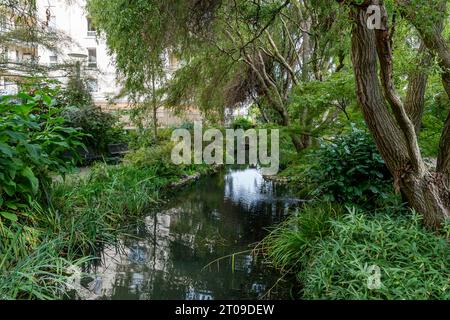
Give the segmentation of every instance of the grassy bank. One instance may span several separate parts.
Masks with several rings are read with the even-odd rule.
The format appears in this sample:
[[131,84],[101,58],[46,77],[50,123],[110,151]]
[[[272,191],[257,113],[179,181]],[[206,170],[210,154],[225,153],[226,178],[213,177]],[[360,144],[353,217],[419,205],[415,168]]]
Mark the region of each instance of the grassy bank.
[[126,224],[158,204],[163,196],[170,191],[169,185],[194,173],[206,174],[212,169],[206,165],[188,166],[176,166],[167,161],[169,146],[158,146],[139,150],[128,155],[123,164],[115,166],[100,164],[93,166],[85,176],[70,175],[62,182],[57,182],[52,186],[50,194],[51,204],[48,208],[42,208],[36,202],[28,213],[27,226],[16,224],[7,227],[0,224],[2,238],[0,260],[0,297],[4,299],[27,299],[31,298],[46,299],[62,298],[66,293],[65,281],[72,275],[68,270],[73,266],[79,266],[89,260],[94,258],[103,245],[115,243]]
[[303,289],[298,294],[305,299],[450,299],[449,280],[450,257],[448,253],[448,226],[440,232],[431,232],[422,226],[421,215],[410,210],[402,203],[400,195],[394,193],[392,180],[369,135],[359,129],[325,143],[288,163],[280,175],[289,178],[291,188],[303,197],[307,197],[311,202],[274,230],[260,245],[269,264],[280,270],[286,278],[294,277]]
[[[450,259],[448,253],[448,238],[443,234],[436,234],[426,230],[422,226],[420,215],[404,210],[388,209],[373,213],[366,212],[352,208],[347,209],[321,202],[304,208],[272,232],[261,245],[268,261],[284,273],[286,277],[295,277],[302,287],[300,296],[305,299],[450,299],[448,279],[449,275]],[[375,281],[377,270],[379,270],[379,287]]]

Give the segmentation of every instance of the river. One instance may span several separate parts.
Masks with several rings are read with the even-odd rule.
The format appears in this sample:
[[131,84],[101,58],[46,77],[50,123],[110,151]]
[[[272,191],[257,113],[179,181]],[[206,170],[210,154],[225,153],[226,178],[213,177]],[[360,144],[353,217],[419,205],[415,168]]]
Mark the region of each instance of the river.
[[202,178],[194,184],[173,194],[164,205],[131,227],[128,236],[123,239],[121,249],[107,247],[101,254],[102,261],[93,272],[94,276],[84,285],[90,289],[90,299],[176,299],[197,300],[220,299],[255,299],[260,298],[283,299],[289,298],[289,287],[281,285],[273,287],[280,275],[263,264],[260,258],[252,254],[251,247],[266,235],[268,230],[283,220],[301,201],[288,197],[286,188],[271,181],[266,181],[256,169],[237,169],[228,168],[212,176]]

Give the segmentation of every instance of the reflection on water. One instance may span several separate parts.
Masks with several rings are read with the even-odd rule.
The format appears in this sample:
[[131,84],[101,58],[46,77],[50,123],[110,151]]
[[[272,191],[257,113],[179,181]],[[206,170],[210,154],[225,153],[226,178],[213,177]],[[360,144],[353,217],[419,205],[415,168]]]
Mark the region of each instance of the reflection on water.
[[[165,207],[147,217],[130,232],[134,235],[123,240],[123,251],[112,248],[105,249],[102,255],[103,262],[95,271],[95,275],[88,285],[94,299],[175,299],[198,300],[221,299],[249,299],[261,297],[277,281],[277,276],[264,269],[250,251],[214,262],[207,268],[203,268],[214,260],[234,253],[248,250],[250,245],[260,241],[267,233],[267,228],[281,221],[292,207],[297,205],[299,201],[285,196],[286,191],[272,182],[265,181],[256,169],[234,170],[230,169],[215,176],[202,179],[192,186],[173,196]],[[274,292],[273,298],[283,298],[283,294]]]

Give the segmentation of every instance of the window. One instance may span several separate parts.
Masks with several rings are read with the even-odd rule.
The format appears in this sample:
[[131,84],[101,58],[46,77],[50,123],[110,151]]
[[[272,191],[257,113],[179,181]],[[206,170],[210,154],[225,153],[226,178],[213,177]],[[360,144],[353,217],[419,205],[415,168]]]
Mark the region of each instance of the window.
[[96,68],[97,66],[97,55],[96,48],[89,48],[88,51],[88,68]]
[[50,15],[48,18],[48,27],[49,31],[53,32],[56,31],[56,16],[54,15]]
[[5,47],[1,48],[0,53],[0,61],[8,61],[8,49],[5,45]]
[[23,53],[22,58],[23,61],[27,62],[31,62],[33,58],[31,53]]
[[16,62],[20,62],[20,54],[18,50],[16,50],[15,53]]
[[4,14],[0,14],[0,31],[7,31],[7,27],[8,23],[7,18]]
[[92,23],[92,20],[89,18],[87,18],[87,36],[90,37],[95,37],[96,35],[96,30]]
[[58,57],[56,53],[52,53],[49,57],[49,61],[51,65],[54,65],[58,63]]
[[96,79],[88,79],[87,82],[88,91],[91,92],[98,92],[98,80]]

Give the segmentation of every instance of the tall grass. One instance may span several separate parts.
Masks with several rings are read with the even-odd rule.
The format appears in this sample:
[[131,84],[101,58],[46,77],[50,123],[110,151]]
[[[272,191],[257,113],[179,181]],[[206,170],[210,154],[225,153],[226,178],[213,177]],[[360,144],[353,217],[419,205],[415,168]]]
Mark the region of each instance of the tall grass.
[[340,216],[343,210],[341,207],[327,203],[317,203],[305,207],[299,212],[286,221],[279,225],[260,243],[260,247],[272,265],[283,272],[296,268],[300,268],[302,263],[307,261],[316,242],[329,235],[331,231],[331,218]]
[[78,266],[95,257],[104,245],[116,243],[126,226],[160,202],[162,196],[168,191],[166,187],[186,174],[196,171],[205,172],[210,169],[206,166],[189,166],[177,168],[169,162],[164,160],[160,152],[167,152],[168,148],[161,148],[154,152],[150,152],[143,158],[130,156],[126,163],[116,166],[101,164],[94,165],[87,175],[68,177],[65,181],[54,183],[50,196],[50,207],[43,207],[35,203],[28,209],[26,223],[22,221],[5,224],[0,221],[0,297],[7,299],[54,299],[64,297],[66,289],[65,283],[72,274],[67,271],[72,266]]
[[[342,210],[330,209],[328,204],[324,206],[316,205],[304,209],[275,230],[263,241],[262,245],[266,252],[266,257],[269,262],[284,272],[289,272],[297,277],[302,286],[302,296],[306,299],[449,299],[449,277],[450,257],[448,253],[448,238],[444,235],[431,233],[422,227],[420,215],[413,213],[393,215],[389,212],[381,212],[369,214],[350,208],[344,215]],[[381,286],[371,290],[368,284],[370,275],[370,265],[380,268]]]
[[67,289],[66,284],[68,279],[72,274],[71,270],[75,267],[79,267],[90,259],[86,257],[79,258],[65,254],[61,255],[65,245],[64,239],[60,237],[54,238],[43,238],[41,242],[32,248],[28,248],[29,252],[25,252],[22,240],[22,230],[18,230],[11,242],[9,242],[0,256],[0,299],[52,299],[64,297]]

